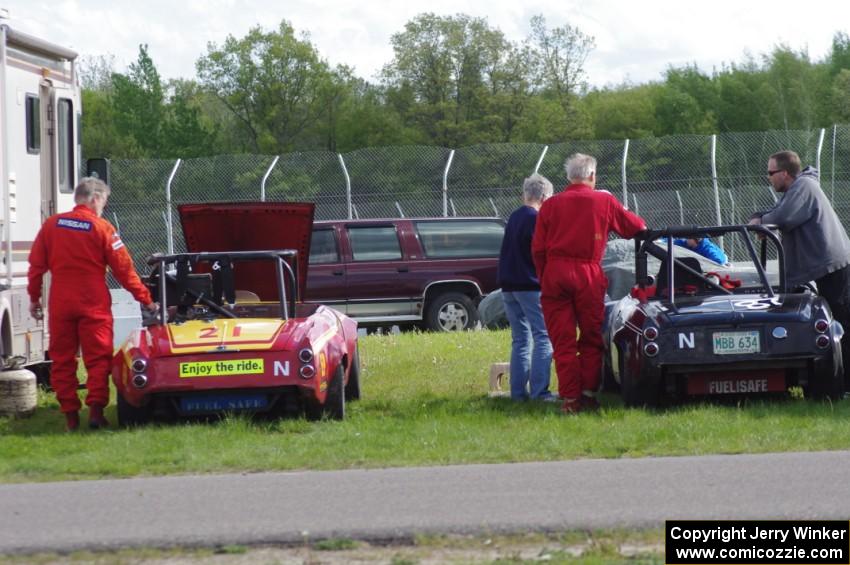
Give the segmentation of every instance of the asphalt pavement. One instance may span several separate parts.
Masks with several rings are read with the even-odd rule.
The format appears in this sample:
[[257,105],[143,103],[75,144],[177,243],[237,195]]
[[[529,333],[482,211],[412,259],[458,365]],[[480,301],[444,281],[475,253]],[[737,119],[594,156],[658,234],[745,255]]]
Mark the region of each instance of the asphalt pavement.
[[214,546],[234,544],[287,543],[329,538],[376,540],[407,539],[418,533],[483,533],[569,530],[573,529],[662,527],[665,519],[850,519],[850,451],[598,460],[434,467],[186,476],[0,485],[0,554],[43,551],[100,550],[133,547]]

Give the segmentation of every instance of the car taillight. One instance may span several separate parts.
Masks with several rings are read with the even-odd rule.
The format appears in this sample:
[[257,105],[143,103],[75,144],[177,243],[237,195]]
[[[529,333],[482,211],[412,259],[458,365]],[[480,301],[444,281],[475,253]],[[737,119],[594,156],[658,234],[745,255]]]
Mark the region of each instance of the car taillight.
[[299,359],[302,363],[310,363],[313,359],[314,355],[311,348],[304,348],[299,351],[298,355]]
[[147,360],[140,358],[136,358],[138,359],[133,360],[132,365],[131,365],[134,372],[141,373],[145,371],[147,367]]
[[830,340],[831,339],[827,336],[825,335],[821,335],[816,338],[816,344],[819,348],[823,349],[829,346]]
[[655,342],[650,342],[644,346],[644,352],[647,357],[653,357],[657,355],[659,351],[659,347]]
[[315,369],[313,365],[308,364],[302,366],[299,371],[300,376],[304,379],[308,379],[312,378],[315,374]]
[[146,375],[142,374],[137,374],[133,376],[132,381],[133,386],[139,389],[143,388],[147,385],[148,379]]
[[644,338],[651,341],[655,340],[658,336],[658,332],[657,328],[653,327],[647,327],[643,332]]
[[828,321],[824,319],[818,319],[814,325],[815,328],[818,333],[825,333],[829,327]]

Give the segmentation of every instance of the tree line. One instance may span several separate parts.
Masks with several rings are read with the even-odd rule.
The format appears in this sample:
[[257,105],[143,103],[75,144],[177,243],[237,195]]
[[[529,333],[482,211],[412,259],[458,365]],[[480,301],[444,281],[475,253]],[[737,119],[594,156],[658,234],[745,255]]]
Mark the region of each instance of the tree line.
[[116,72],[112,55],[84,57],[80,64],[83,89],[83,144],[86,154],[122,158],[184,158],[240,153],[273,154],[318,150],[346,152],[365,147],[393,145],[427,145],[454,147],[486,143],[554,143],[571,139],[614,139],[739,131],[802,130],[850,122],[850,37],[842,31],[834,34],[830,51],[822,60],[812,60],[806,51],[780,44],[759,57],[749,55],[707,73],[693,64],[669,68],[657,82],[589,88],[587,60],[595,45],[593,38],[572,25],[549,27],[543,15],[532,17],[528,38],[513,42],[484,19],[461,14],[446,17],[424,12],[411,20],[391,38],[394,55],[372,82],[359,78],[345,65],[330,66],[309,39],[284,19],[276,29],[253,28],[242,38],[230,36],[221,44],[210,43],[196,62],[196,77],[164,81],[144,44],[139,47],[138,59],[123,72]]

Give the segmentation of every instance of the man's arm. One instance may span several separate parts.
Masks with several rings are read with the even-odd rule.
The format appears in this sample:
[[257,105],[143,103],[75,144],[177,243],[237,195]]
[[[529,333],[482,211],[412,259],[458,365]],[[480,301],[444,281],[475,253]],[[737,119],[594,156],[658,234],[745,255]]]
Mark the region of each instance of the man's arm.
[[777,224],[781,230],[788,231],[793,229],[812,218],[815,212],[814,200],[810,190],[804,190],[805,186],[799,186],[792,190],[785,192],[783,196],[772,209],[760,217],[760,224]]
[[635,237],[638,233],[646,229],[646,223],[642,218],[631,212],[625,209],[623,205],[612,195],[610,195],[611,204],[610,209],[610,225],[612,230],[622,237],[627,239]]
[[133,295],[136,300],[150,309],[155,309],[156,307],[149,291],[142,282],[136,271],[131,257],[126,247],[114,229],[107,223],[103,233],[104,241],[104,251],[107,262],[113,274],[120,284]]
[[548,218],[546,203],[545,202],[539,211],[536,219],[531,248],[532,252],[532,258],[539,281],[542,285],[543,275],[546,264],[546,243],[548,236],[547,218]]
[[32,317],[36,319],[41,319],[43,315],[41,302],[43,287],[43,276],[48,270],[47,254],[46,245],[44,239],[44,228],[41,229],[36,237],[29,255],[28,284],[27,288],[30,299],[30,303],[29,310]]

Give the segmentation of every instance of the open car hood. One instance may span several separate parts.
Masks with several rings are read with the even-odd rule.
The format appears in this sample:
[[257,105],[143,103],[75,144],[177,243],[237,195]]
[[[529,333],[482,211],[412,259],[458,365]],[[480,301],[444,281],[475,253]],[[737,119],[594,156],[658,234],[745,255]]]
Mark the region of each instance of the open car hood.
[[[248,251],[293,249],[298,252],[298,273],[299,299],[305,296],[310,245],[315,208],[314,203],[286,202],[235,202],[237,203],[183,204],[178,207],[187,250],[192,253],[205,252]],[[264,300],[278,300],[277,285],[273,266],[269,263],[257,262],[240,265],[234,274],[236,288],[255,292]]]

